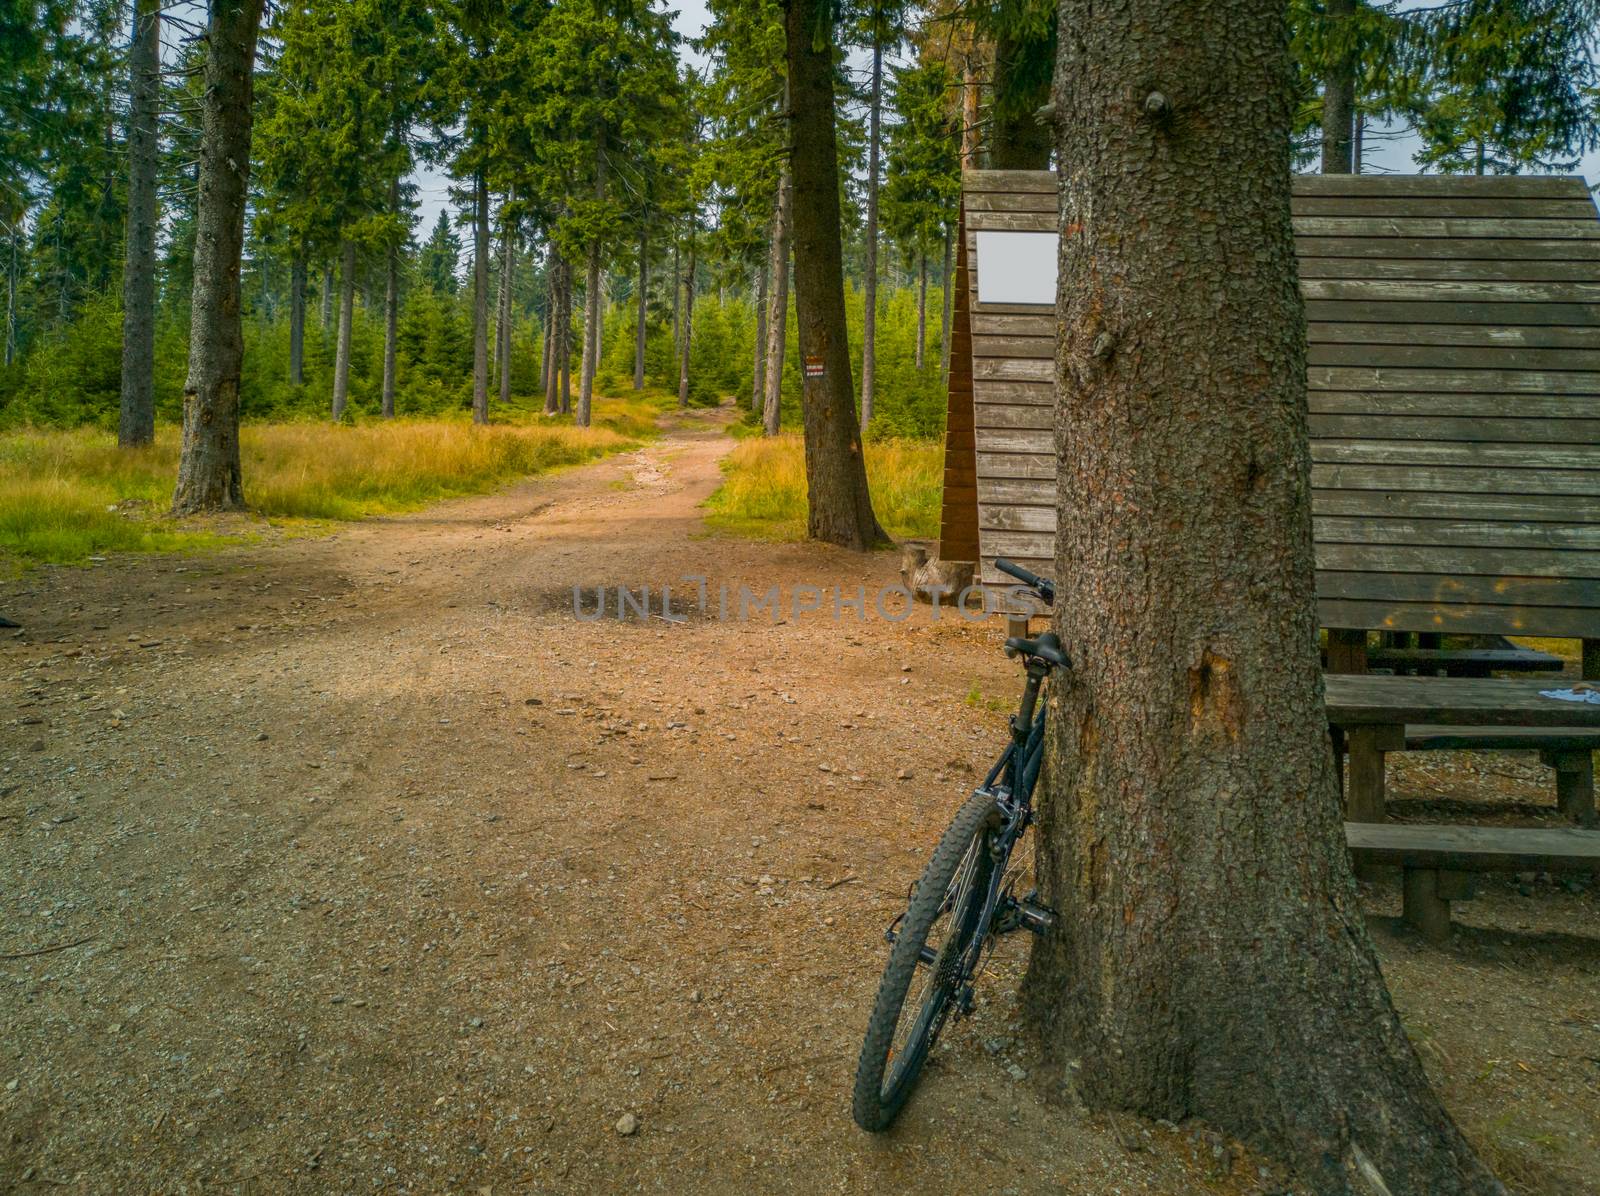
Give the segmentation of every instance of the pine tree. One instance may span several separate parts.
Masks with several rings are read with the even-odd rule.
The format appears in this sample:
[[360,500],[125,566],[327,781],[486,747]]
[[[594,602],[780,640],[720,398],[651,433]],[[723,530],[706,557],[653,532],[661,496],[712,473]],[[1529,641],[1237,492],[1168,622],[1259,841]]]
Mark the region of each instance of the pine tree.
[[130,104],[126,142],[128,158],[128,206],[123,291],[124,340],[120,399],[119,444],[128,447],[149,443],[154,438],[154,355],[155,351],[157,192],[159,167],[158,112],[160,89],[160,0],[137,0],[133,8],[131,48],[128,60]]

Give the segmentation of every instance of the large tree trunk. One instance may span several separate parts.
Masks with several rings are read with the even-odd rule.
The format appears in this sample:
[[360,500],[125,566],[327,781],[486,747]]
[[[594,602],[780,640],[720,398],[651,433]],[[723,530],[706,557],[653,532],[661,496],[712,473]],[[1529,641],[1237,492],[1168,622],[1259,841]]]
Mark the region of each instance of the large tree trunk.
[[802,360],[804,434],[808,497],[808,536],[856,550],[869,549],[885,538],[873,514],[856,415],[844,302],[834,90],[834,49],[829,38],[819,49],[814,38],[817,29],[832,29],[827,0],[790,0],[787,13],[786,42],[791,104],[794,263],[799,352]]
[[133,22],[133,37],[129,55],[130,97],[127,144],[129,171],[124,284],[124,325],[118,445],[128,447],[150,443],[154,436],[154,404],[153,381],[155,334],[157,191],[159,158],[158,119],[160,85],[160,0],[136,0]]
[[1058,931],[1036,943],[1023,997],[1047,1055],[1078,1062],[1078,1089],[1090,1104],[1179,1121],[1197,1116],[1289,1164],[1314,1193],[1377,1192],[1355,1173],[1374,1166],[1395,1196],[1500,1192],[1434,1097],[1385,990],[1349,868],[1321,694],[1310,518],[1304,328],[1289,215],[1291,110],[1284,7],[1276,0],[1227,0],[1203,7],[1171,0],[1132,0],[1117,9],[1063,0],[1055,120],[1064,222],[1082,230],[1061,240],[1055,438],[1058,463],[1057,628],[1074,665],[1052,697],[1037,860],[1042,895],[1059,913]]
[[947,223],[944,227],[942,280],[941,341],[941,373],[944,380],[948,381],[950,365],[953,290],[952,247],[953,238],[951,226]]
[[474,424],[484,425],[488,423],[488,270],[489,206],[486,180],[480,171],[474,178],[473,266],[474,293],[473,298],[473,328],[474,362],[472,408]]
[[498,363],[498,397],[502,405],[509,404],[511,394],[513,330],[513,292],[516,252],[516,229],[514,220],[507,220],[503,235],[504,240],[502,254],[500,292],[497,329]]
[[173,503],[174,514],[243,507],[239,443],[239,393],[243,350],[240,279],[252,127],[253,73],[263,0],[237,0],[211,6],[208,26],[202,116],[189,365],[184,394],[184,425],[177,483]]
[[355,300],[355,282],[356,248],[354,242],[347,239],[342,246],[340,306],[332,403],[332,418],[336,423],[342,419],[348,399],[351,346]]
[[769,268],[772,278],[770,285],[770,307],[767,323],[767,367],[763,414],[764,435],[776,436],[780,430],[782,385],[786,345],[790,266],[790,235],[793,187],[789,161],[786,157],[780,174],[771,235],[772,255]]
[[[1353,55],[1345,54],[1329,65],[1324,85],[1322,124],[1322,174],[1348,174],[1354,171],[1353,139],[1356,75],[1356,63]],[[1356,11],[1357,0],[1326,0],[1325,11],[1331,30],[1336,38],[1343,32],[1347,37]]]
[[639,245],[637,291],[636,299],[637,307],[633,385],[634,391],[640,391],[644,387],[648,307],[648,225],[641,222]]
[[761,412],[763,402],[766,361],[766,343],[768,272],[767,265],[763,261],[757,269],[755,303],[754,308],[755,325],[753,342],[752,412]]
[[879,176],[881,141],[881,125],[883,54],[881,32],[874,21],[869,117],[869,136],[864,278],[864,311],[860,405],[860,427],[864,433],[872,419],[875,384]]
[[302,254],[296,253],[291,262],[291,279],[288,377],[291,385],[298,386],[303,385],[304,335],[306,308],[307,265]]
[[688,400],[692,351],[693,313],[695,296],[696,252],[696,220],[691,213],[687,255],[687,266],[684,278],[683,343],[679,359],[678,404],[680,409],[687,409]]

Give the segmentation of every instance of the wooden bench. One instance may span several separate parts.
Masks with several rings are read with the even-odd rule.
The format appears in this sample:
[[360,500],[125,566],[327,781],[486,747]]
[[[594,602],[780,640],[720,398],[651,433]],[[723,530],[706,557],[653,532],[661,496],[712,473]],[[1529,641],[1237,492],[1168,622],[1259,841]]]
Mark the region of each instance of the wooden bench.
[[1347,818],[1359,822],[1382,822],[1386,815],[1385,757],[1388,752],[1407,750],[1536,750],[1557,775],[1557,799],[1562,812],[1582,825],[1593,825],[1596,819],[1592,751],[1600,747],[1600,705],[1543,698],[1543,691],[1569,688],[1571,682],[1561,680],[1469,679],[1331,674],[1325,678],[1328,717],[1334,749],[1344,783]]
[[1433,943],[1444,944],[1449,938],[1450,902],[1472,898],[1474,874],[1482,872],[1593,872],[1600,869],[1600,831],[1563,828],[1551,829],[1424,826],[1351,822],[1345,828],[1353,863],[1358,867],[1395,866],[1403,868],[1403,919]]

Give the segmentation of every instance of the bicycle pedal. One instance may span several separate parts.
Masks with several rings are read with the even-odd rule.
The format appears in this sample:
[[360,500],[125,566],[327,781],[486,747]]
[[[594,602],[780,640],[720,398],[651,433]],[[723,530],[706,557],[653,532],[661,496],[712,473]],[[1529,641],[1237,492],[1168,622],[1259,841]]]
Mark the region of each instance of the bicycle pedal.
[[1016,911],[1019,924],[1025,929],[1035,934],[1043,935],[1054,929],[1058,919],[1056,912],[1029,897],[1023,899],[1017,903]]

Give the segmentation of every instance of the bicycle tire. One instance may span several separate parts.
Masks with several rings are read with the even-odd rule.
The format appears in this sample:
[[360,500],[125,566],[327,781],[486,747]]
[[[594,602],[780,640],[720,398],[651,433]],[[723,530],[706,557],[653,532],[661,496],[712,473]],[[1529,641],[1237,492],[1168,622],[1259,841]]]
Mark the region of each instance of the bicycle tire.
[[[985,846],[986,833],[999,825],[1001,816],[994,798],[974,792],[947,828],[917,883],[881,980],[859,1057],[853,1097],[853,1116],[860,1128],[879,1133],[891,1126],[911,1095],[947,1014],[955,991],[955,976],[947,972],[947,962],[961,958],[977,930],[976,922],[996,864]],[[904,1047],[891,1058],[896,1033],[921,953],[942,914],[951,915],[945,940],[935,945],[938,955]],[[950,891],[970,855],[976,861],[971,879],[952,899]]]

